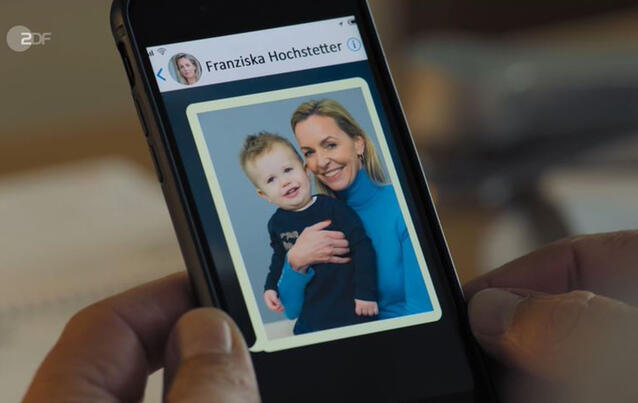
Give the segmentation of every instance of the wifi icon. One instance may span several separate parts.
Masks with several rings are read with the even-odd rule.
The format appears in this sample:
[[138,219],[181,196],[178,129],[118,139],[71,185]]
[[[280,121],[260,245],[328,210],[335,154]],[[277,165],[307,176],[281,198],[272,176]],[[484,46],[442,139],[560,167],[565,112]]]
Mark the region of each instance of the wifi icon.
[[161,54],[159,55],[165,55],[163,54],[167,51],[166,50],[165,48],[160,48],[156,50]]

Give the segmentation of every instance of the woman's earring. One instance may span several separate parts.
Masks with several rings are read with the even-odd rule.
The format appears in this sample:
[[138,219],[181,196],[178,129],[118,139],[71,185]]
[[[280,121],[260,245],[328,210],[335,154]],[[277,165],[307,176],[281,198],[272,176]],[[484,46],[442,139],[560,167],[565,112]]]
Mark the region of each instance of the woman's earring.
[[358,158],[363,166],[365,163],[365,162],[363,154],[358,154]]

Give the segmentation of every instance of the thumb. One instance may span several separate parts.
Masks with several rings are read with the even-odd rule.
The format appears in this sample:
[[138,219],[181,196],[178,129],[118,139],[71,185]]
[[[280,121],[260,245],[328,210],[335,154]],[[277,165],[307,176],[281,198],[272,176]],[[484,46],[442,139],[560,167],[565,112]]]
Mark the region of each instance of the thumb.
[[242,336],[236,326],[226,314],[214,308],[201,308],[186,313],[176,324],[167,344],[164,386],[166,402],[256,402],[260,401],[256,380],[249,353]]
[[575,291],[558,295],[541,295],[528,291],[518,290],[486,289],[476,294],[470,301],[469,310],[470,324],[475,337],[488,354],[505,363],[532,375],[549,380],[588,386],[587,390],[595,387],[609,395],[610,390],[634,396],[638,391],[634,381],[628,382],[638,364],[638,309],[621,302],[584,291]]

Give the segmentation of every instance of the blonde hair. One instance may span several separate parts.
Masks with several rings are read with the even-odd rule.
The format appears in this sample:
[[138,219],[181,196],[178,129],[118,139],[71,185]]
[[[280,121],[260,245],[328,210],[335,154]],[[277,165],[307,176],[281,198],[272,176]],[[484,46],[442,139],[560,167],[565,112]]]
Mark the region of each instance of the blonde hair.
[[[325,116],[333,118],[338,127],[352,139],[359,137],[364,140],[364,152],[359,157],[364,168],[373,182],[380,184],[386,184],[386,179],[385,174],[378,157],[374,146],[370,139],[347,110],[342,105],[335,101],[330,99],[308,101],[298,106],[291,116],[291,126],[294,133],[296,125],[302,122],[313,115]],[[334,195],[333,191],[319,180],[315,177],[315,185],[318,192],[323,194]]]
[[245,138],[239,157],[242,170],[255,186],[257,185],[250,174],[246,167],[248,163],[253,161],[260,156],[269,151],[270,151],[275,144],[279,144],[289,148],[303,165],[303,159],[289,140],[278,135],[264,131],[255,134],[249,135]]
[[193,56],[189,54],[183,53],[179,53],[172,57],[175,70],[175,75],[177,79],[180,83],[185,85],[189,85],[187,80],[182,75],[179,68],[178,60],[182,59],[186,59],[190,61],[196,69],[196,77],[198,81],[201,75],[201,67],[197,59]]

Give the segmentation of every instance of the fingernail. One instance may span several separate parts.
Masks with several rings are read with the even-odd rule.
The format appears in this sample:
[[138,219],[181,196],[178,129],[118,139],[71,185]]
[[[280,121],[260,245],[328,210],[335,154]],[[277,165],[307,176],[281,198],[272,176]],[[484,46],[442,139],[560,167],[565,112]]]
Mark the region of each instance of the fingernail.
[[551,314],[552,326],[552,336],[555,342],[561,341],[575,330],[581,315],[586,308],[590,301],[595,296],[592,292],[578,291],[573,292],[562,298],[558,303],[555,303]]
[[229,354],[232,350],[232,335],[230,327],[225,317],[219,313],[215,312],[211,309],[199,309],[197,313],[194,312],[189,319],[189,326],[183,326],[180,328],[179,341],[179,346],[182,356],[186,358],[207,353],[222,354]]
[[475,335],[490,336],[490,337],[503,335],[509,327],[513,316],[519,303],[526,298],[503,289],[491,288],[480,291],[470,301],[468,309],[469,319],[472,330]]

